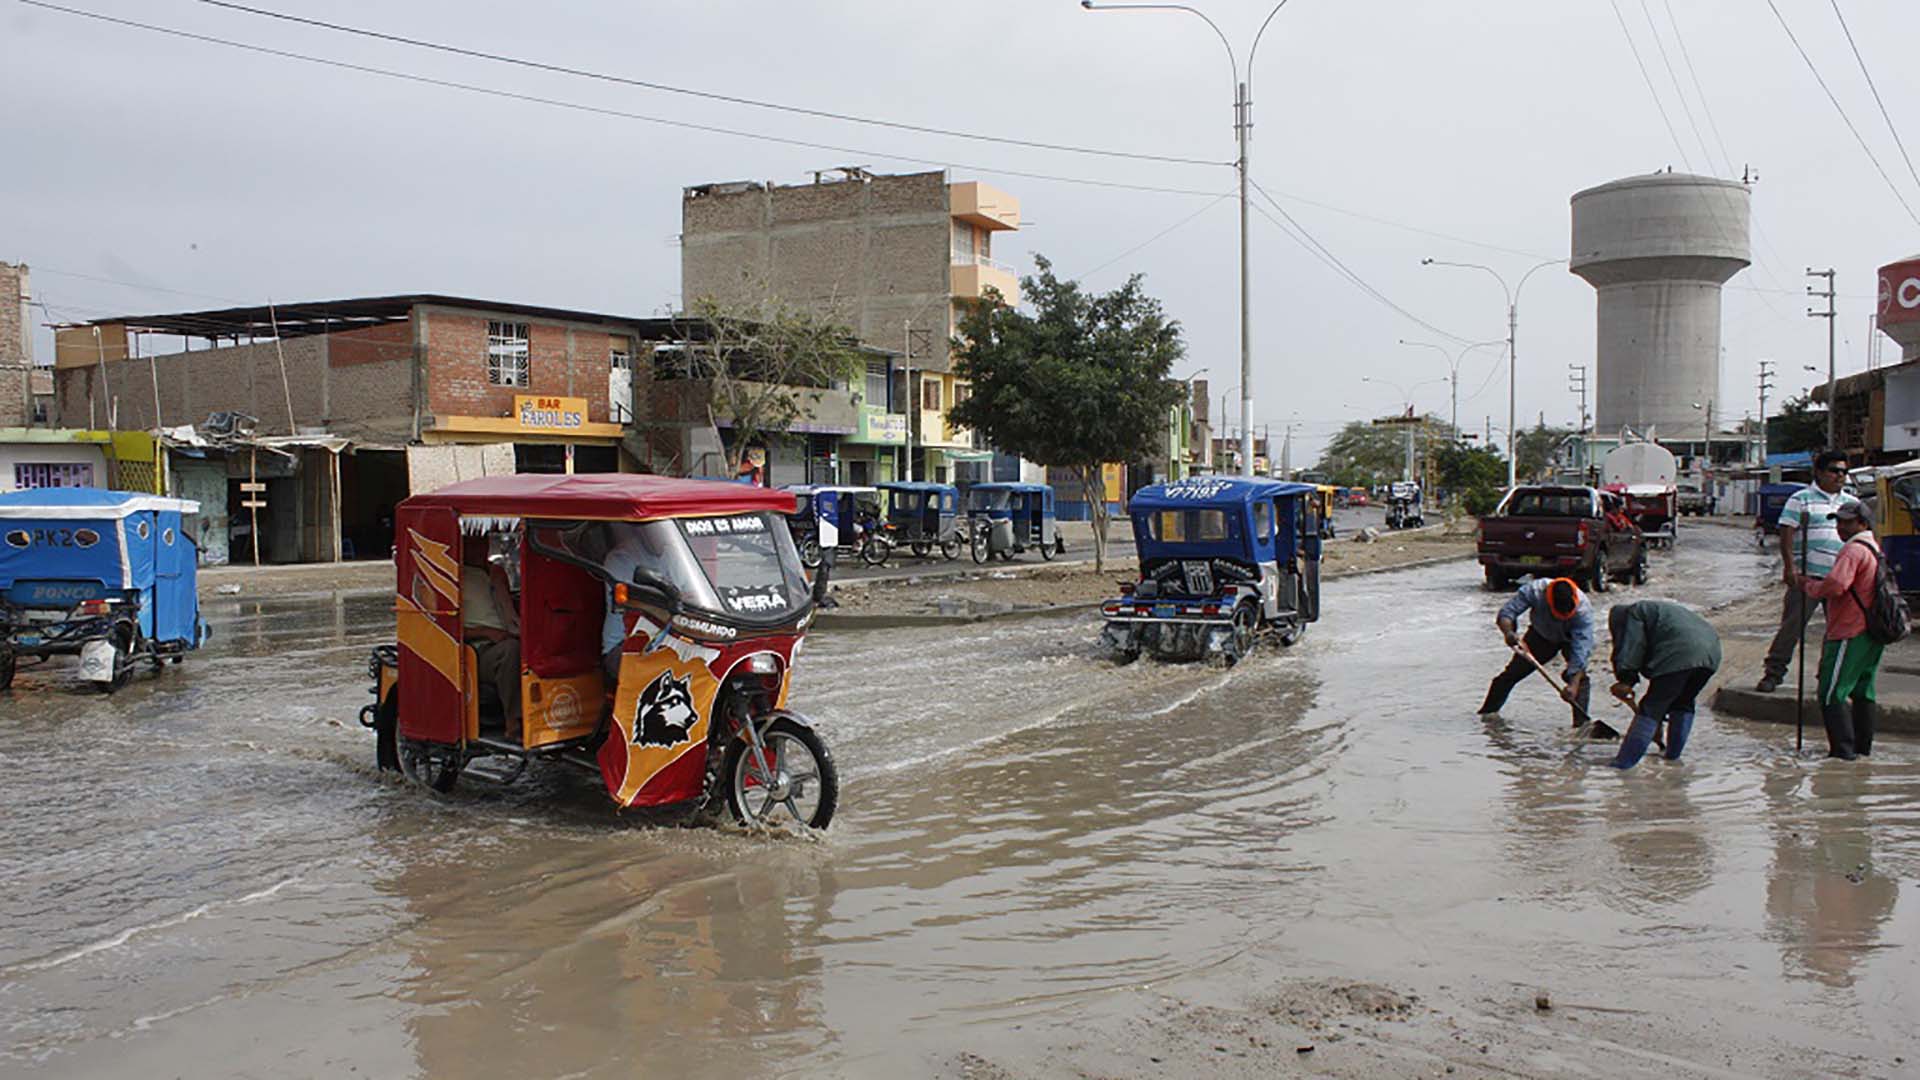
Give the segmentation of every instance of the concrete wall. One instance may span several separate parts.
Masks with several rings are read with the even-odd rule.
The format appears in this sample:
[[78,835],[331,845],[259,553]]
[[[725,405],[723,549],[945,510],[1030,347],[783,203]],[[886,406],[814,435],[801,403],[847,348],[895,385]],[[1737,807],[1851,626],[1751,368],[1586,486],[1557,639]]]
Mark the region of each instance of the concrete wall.
[[29,272],[27,266],[0,262],[0,427],[31,424],[32,331],[28,302],[30,296]]
[[[1572,271],[1598,290],[1595,430],[1608,435],[1627,425],[1669,439],[1700,438],[1707,418],[1703,407],[1719,394],[1721,285],[1751,262],[1748,238],[1750,195],[1744,184],[1707,177],[1665,173],[1625,179],[1582,191],[1572,198]],[[1720,415],[1737,414],[1732,402],[1714,402]]]
[[[608,393],[611,351],[618,345],[633,356],[636,369],[647,366],[634,338],[594,324],[534,320],[528,317],[425,306],[417,311],[427,356],[426,412],[431,415],[502,417],[511,415],[515,395],[536,394],[586,398],[590,422],[610,422]],[[520,388],[489,384],[487,368],[488,322],[493,319],[529,324],[529,386]],[[645,401],[644,395],[636,393],[635,402]]]
[[932,172],[839,182],[726,191],[690,188],[683,199],[682,292],[685,307],[706,296],[725,302],[745,302],[769,295],[847,324],[862,342],[893,350],[905,348],[907,321],[913,322],[915,368],[946,370],[951,264],[950,239],[951,220],[945,173]]

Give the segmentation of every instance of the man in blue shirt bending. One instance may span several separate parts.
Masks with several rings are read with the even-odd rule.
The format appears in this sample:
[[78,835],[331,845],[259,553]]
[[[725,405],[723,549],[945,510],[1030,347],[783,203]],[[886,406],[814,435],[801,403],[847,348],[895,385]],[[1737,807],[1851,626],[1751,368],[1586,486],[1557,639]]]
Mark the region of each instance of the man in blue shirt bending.
[[[1587,671],[1595,640],[1595,622],[1592,605],[1570,578],[1558,578],[1550,580],[1532,580],[1521,586],[1500,610],[1495,622],[1509,648],[1519,646],[1542,664],[1563,655],[1566,659],[1564,697],[1572,707],[1573,726],[1577,728],[1587,721],[1591,691]],[[1479,712],[1483,716],[1496,716],[1514,687],[1534,672],[1534,665],[1517,654],[1490,685]],[[1605,724],[1595,723],[1595,738],[1615,738],[1619,733]],[[1530,617],[1523,639],[1520,635],[1519,622],[1523,614]]]

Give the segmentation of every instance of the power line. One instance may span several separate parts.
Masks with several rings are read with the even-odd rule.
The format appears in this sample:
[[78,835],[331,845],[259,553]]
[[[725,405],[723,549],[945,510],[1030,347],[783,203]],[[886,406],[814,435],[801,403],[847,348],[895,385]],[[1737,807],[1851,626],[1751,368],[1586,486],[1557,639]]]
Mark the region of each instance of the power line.
[[1286,211],[1284,207],[1256,181],[1249,178],[1249,182],[1285,220],[1284,224],[1256,203],[1252,206],[1284,233],[1363,291],[1385,306],[1429,331],[1462,344],[1468,343],[1468,339],[1452,333],[1429,322],[1400,305],[1373,286],[1349,267]]
[[1644,62],[1616,0],[1608,0],[1611,6],[1645,84],[1649,90],[1657,109],[1682,160],[1691,173],[1692,167],[1684,146],[1679,138]]
[[989,174],[1123,190],[1208,197],[1216,195],[1216,191],[1172,187],[1008,169],[1000,167],[874,151],[660,117],[562,99],[541,96],[317,56],[173,28],[37,0],[17,0],[25,5],[164,35],[338,69],[591,114],[848,155]]
[[1293,203],[1311,206],[1345,216],[1392,228],[1487,250],[1537,259],[1543,259],[1552,257],[1539,253],[1492,244],[1425,228],[1344,208],[1288,192],[1283,191],[1278,194]]
[[1640,5],[1662,62],[1668,74],[1684,116],[1697,141],[1701,147],[1709,169],[1713,168],[1711,148],[1704,138],[1692,112],[1652,15],[1647,0],[1640,0]]
[[1820,87],[1868,158],[1901,205],[1916,223],[1920,225],[1920,217],[1894,183],[1842,106],[1791,28],[1774,0],[1766,0],[1769,7]]
[[666,84],[457,46],[285,13],[223,0],[199,0],[203,4],[262,17],[444,53],[547,72],[745,106],[852,123],[969,140],[1056,151],[1155,162],[1226,167],[1233,162],[1134,152],[998,136],[875,118]]
[[1232,197],[1232,191],[1220,195],[1202,206],[1197,210],[1168,226],[1152,236],[1077,276],[1082,279],[1090,278],[1095,274],[1147,247],[1196,219],[1226,199]]
[[1732,171],[1731,156],[1728,152],[1697,73],[1685,43],[1684,37],[1673,11],[1671,0],[1663,0],[1678,48],[1681,54],[1710,129],[1713,133],[1726,169],[1725,175],[1731,177]]
[[1916,184],[1920,186],[1920,172],[1916,170],[1897,128],[1893,122],[1841,10],[1838,0],[1829,0],[1882,116]]

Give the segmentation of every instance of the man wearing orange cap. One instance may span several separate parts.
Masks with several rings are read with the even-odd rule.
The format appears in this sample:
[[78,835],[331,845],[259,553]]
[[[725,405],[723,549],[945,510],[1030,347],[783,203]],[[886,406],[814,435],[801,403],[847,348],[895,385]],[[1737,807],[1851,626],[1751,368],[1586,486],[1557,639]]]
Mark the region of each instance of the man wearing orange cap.
[[[1591,604],[1571,579],[1558,578],[1550,580],[1533,579],[1521,586],[1500,610],[1495,622],[1509,648],[1519,646],[1542,664],[1564,654],[1566,660],[1564,697],[1573,708],[1573,725],[1577,728],[1587,721],[1591,687],[1586,673],[1595,638],[1594,614]],[[1497,715],[1513,688],[1534,672],[1534,664],[1517,654],[1490,685],[1479,712],[1483,716]],[[1615,738],[1618,732],[1602,723],[1595,723],[1595,738]],[[1524,639],[1518,634],[1521,615],[1530,616]]]

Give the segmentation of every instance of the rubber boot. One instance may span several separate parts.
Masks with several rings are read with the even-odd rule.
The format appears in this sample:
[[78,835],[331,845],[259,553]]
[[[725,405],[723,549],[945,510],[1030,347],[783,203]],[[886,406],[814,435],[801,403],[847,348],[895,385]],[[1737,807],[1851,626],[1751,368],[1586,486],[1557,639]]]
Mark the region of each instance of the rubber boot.
[[1689,739],[1695,716],[1693,711],[1669,713],[1667,722],[1665,758],[1670,761],[1679,759]]
[[1856,699],[1851,702],[1854,740],[1854,751],[1861,756],[1870,756],[1877,720],[1877,706],[1874,701],[1863,699]]
[[1625,770],[1635,767],[1641,760],[1652,743],[1653,736],[1658,724],[1657,718],[1643,714],[1636,714],[1615,758],[1610,764],[1614,768]]
[[1854,760],[1856,756],[1853,721],[1846,700],[1822,703],[1822,717],[1829,743],[1829,757],[1845,760]]

